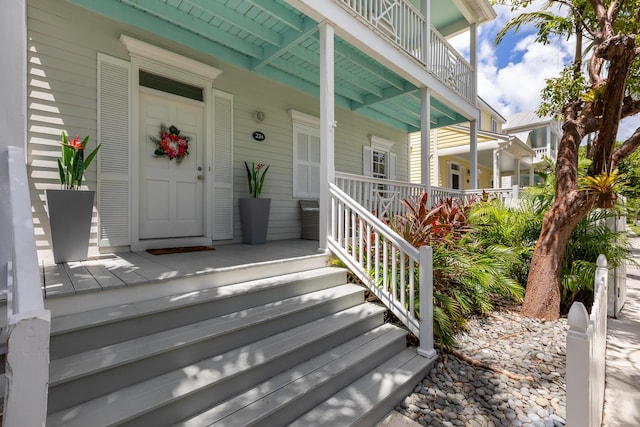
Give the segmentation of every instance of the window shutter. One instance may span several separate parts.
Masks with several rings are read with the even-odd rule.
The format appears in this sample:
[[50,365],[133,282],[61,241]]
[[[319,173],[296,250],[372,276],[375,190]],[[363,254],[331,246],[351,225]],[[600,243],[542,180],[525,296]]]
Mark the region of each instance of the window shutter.
[[389,168],[388,179],[396,180],[394,179],[396,179],[397,155],[394,153],[389,153]]
[[372,176],[372,150],[370,146],[364,146],[363,144],[363,175],[366,176]]
[[97,138],[97,143],[102,144],[98,153],[97,192],[98,226],[98,246],[121,246],[130,244],[130,167],[128,159],[131,149],[129,96],[130,92],[130,66],[129,62],[98,53],[97,69],[98,73]]
[[213,111],[214,156],[213,161],[213,240],[233,239],[233,95],[213,89],[214,106]]

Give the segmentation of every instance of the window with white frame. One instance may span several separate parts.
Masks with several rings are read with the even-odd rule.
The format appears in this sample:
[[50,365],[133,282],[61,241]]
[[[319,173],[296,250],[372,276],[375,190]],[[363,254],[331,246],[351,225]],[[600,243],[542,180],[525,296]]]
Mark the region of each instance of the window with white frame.
[[460,164],[452,162],[448,162],[449,174],[449,188],[454,189],[461,189],[461,171],[462,169]]
[[363,146],[363,175],[376,178],[389,179],[396,179],[396,154],[391,152],[391,148],[395,142],[374,136],[370,136],[371,146]]
[[491,123],[491,130],[493,133],[497,133],[498,131],[498,123],[496,119],[494,118],[492,118]]
[[320,142],[319,119],[313,116],[293,110],[289,110],[293,125],[293,196],[301,198],[319,198],[320,194]]

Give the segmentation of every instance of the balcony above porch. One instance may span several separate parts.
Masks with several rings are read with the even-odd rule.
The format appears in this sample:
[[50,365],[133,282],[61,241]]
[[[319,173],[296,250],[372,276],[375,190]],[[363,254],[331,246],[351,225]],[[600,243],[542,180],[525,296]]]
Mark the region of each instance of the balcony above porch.
[[[473,77],[475,72],[469,63],[448,44],[445,38],[470,26],[493,17],[493,11],[486,0],[434,2],[428,26],[416,0],[285,0],[241,0],[232,3],[185,0],[173,2],[144,2],[125,0],[69,0],[89,11],[110,17],[126,32],[144,32],[167,40],[162,47],[225,70],[232,66],[255,72],[275,82],[295,88],[313,96],[320,96],[320,50],[318,23],[325,21],[336,22],[340,13],[346,20],[337,24],[335,43],[335,105],[411,133],[420,129],[420,87],[436,85],[431,98],[431,128],[463,122],[473,115],[474,102]],[[361,30],[354,38],[350,32],[357,27]],[[402,60],[411,65],[410,70],[403,66]],[[431,28],[428,35],[424,35],[424,28]],[[430,48],[424,48],[428,39]]]

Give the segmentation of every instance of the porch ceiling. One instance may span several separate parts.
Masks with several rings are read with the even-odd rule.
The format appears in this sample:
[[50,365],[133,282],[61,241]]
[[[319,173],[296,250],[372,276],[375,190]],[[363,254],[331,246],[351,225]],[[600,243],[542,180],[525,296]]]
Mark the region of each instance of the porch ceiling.
[[[315,97],[319,96],[319,44],[317,23],[282,0],[68,0],[71,2],[113,19],[171,40],[233,65],[259,74],[274,81],[298,89]],[[418,88],[338,37],[335,42],[335,97],[337,106],[354,111],[407,132],[420,130],[420,102]],[[464,117],[432,97],[431,127],[435,128],[465,121]]]

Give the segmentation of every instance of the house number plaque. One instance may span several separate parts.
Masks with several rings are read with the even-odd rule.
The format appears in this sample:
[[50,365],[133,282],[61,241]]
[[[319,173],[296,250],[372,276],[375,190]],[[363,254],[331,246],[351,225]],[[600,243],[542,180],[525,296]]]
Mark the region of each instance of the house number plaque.
[[264,133],[259,131],[255,131],[252,135],[253,139],[257,141],[263,141],[267,138],[266,137]]

